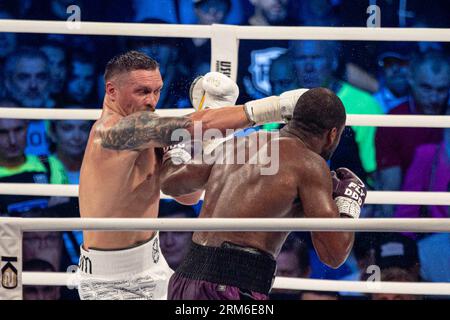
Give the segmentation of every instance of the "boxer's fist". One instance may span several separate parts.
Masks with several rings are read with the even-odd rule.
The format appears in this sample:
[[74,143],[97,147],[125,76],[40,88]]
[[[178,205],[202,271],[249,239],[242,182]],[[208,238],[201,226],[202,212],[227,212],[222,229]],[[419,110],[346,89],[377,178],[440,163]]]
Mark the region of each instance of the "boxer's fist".
[[173,164],[178,165],[184,164],[189,162],[192,158],[193,156],[192,149],[190,144],[182,143],[174,145],[163,148],[164,153],[163,156],[163,162],[169,161],[170,160]]
[[282,93],[279,97],[279,101],[281,112],[282,119],[286,122],[292,119],[294,110],[296,105],[298,101],[301,96],[302,95],[310,89],[295,89],[297,90],[292,90]]
[[201,110],[209,108],[218,108],[226,106],[234,106],[239,95],[239,89],[236,83],[225,75],[217,72],[210,72],[203,76],[197,77],[191,85],[190,90],[190,99],[193,106],[196,110]]
[[163,148],[163,163],[170,160],[173,164],[178,165],[189,163],[193,163],[196,161],[201,161],[202,159],[196,157],[202,154],[203,149],[202,145],[204,141],[196,140],[188,140],[190,141],[180,143]]
[[367,193],[366,187],[362,181],[353,172],[346,168],[340,168],[331,172],[333,183],[333,197],[341,214],[354,218],[359,218],[360,212],[365,200]]
[[248,102],[245,105],[245,110],[249,121],[257,125],[273,122],[286,122],[291,119],[298,100],[308,89],[298,89],[285,92],[278,96],[273,96]]

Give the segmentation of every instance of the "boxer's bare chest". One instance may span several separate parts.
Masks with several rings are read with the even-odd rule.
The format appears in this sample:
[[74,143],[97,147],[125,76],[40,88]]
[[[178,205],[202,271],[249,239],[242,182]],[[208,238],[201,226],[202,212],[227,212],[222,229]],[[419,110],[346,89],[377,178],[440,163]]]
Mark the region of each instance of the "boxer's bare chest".
[[149,149],[141,152],[134,163],[133,168],[132,179],[132,183],[134,187],[135,192],[138,193],[147,194],[148,197],[150,194],[159,193],[160,187],[160,168],[161,162],[159,157],[155,149]]

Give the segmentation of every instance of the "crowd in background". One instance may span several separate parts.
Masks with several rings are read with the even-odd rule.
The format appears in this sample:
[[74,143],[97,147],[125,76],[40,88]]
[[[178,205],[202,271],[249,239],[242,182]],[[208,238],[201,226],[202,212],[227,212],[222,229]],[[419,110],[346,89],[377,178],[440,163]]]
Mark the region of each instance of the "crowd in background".
[[[450,46],[446,43],[421,42],[289,41],[259,40],[240,42],[238,80],[241,93],[238,102],[274,95],[296,88],[328,87],[342,99],[348,114],[450,115]],[[188,93],[192,79],[210,70],[211,48],[209,39],[85,36],[0,33],[0,107],[37,108],[101,108],[104,91],[103,72],[106,62],[116,54],[129,50],[144,52],[158,61],[164,84],[158,108],[191,108]],[[289,26],[345,26],[366,27],[368,5],[375,4],[381,8],[381,27],[407,27],[450,28],[450,5],[444,0],[430,3],[419,0],[397,1],[303,0],[120,0],[113,1],[54,0],[0,1],[0,19],[23,19],[68,20],[67,7],[74,4],[80,7],[82,21],[94,21],[196,24],[220,23],[242,25]],[[348,126],[345,130],[340,144],[330,162],[330,168],[348,167],[362,178],[371,190],[450,192],[450,129],[430,128],[401,128]],[[371,266],[381,267],[381,281],[419,281],[450,282],[450,234],[379,234],[357,233],[353,253],[344,265],[335,271],[319,262],[308,233],[293,233],[286,243],[278,259],[278,276],[329,279],[364,280],[371,276]],[[91,121],[70,120],[60,121],[0,119],[0,182],[67,184],[78,184],[83,154],[92,125]],[[78,264],[79,247],[83,240],[80,232],[49,232],[24,234],[24,271],[66,271],[69,266]],[[78,200],[73,198],[0,195],[0,216],[27,217],[79,217]],[[425,217],[450,218],[449,206],[366,205],[361,217]],[[343,292],[305,292],[273,291],[272,299],[416,299],[429,298],[415,295],[359,294]],[[191,233],[161,232],[162,251],[171,267],[176,268],[187,250]],[[51,287],[25,287],[25,299],[77,299],[76,291]],[[196,217],[202,205],[187,207],[168,201],[161,201],[160,217]],[[259,129],[266,130],[280,128],[279,124],[270,124]]]

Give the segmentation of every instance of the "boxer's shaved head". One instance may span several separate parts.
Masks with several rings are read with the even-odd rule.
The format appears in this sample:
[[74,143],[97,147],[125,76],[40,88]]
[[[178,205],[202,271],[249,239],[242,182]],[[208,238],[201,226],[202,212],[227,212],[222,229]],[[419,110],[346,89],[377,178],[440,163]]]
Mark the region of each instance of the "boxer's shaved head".
[[123,54],[116,56],[109,61],[106,67],[106,70],[104,75],[105,83],[118,75],[129,72],[139,70],[146,70],[151,71],[155,70],[159,68],[159,64],[155,60],[140,52],[136,51],[130,51]]
[[346,114],[344,106],[341,100],[331,90],[324,88],[315,88],[308,91],[300,97],[295,107],[292,120],[290,124],[306,133],[314,135],[321,135],[329,130],[333,128],[341,129],[345,125],[346,119]]
[[326,160],[329,160],[339,144],[341,136],[345,126],[346,118],[346,114],[344,106],[340,99],[335,93],[328,89],[324,88],[315,88],[308,91],[300,97],[294,110],[293,117],[289,124],[292,129],[300,131],[303,136],[308,139],[316,139],[316,144],[322,140],[321,150],[317,152]]

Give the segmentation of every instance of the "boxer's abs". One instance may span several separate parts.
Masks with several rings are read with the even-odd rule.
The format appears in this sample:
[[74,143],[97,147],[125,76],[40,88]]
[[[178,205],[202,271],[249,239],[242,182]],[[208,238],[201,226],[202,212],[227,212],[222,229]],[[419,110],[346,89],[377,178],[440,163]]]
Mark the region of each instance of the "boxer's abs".
[[[121,153],[116,156],[108,154],[104,155],[97,150],[88,149],[83,164],[80,180],[80,213],[82,218],[155,218],[158,214],[160,192],[159,173],[159,166],[154,156],[150,151],[141,153],[138,157],[128,157]],[[153,236],[154,231],[136,232],[116,232],[90,231],[84,233],[84,249],[94,248],[107,250],[127,248],[148,240]],[[103,161],[98,160],[103,157]]]

